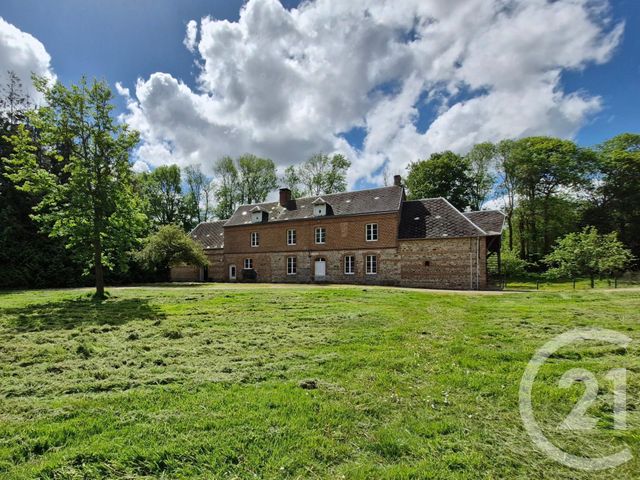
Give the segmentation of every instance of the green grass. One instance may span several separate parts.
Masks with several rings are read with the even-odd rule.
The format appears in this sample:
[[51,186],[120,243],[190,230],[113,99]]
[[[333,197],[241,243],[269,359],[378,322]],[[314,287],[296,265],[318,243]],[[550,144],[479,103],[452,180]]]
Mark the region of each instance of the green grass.
[[[636,478],[640,469],[640,360],[640,290],[510,293],[494,295],[437,293],[372,287],[200,285],[110,289],[110,298],[101,304],[91,302],[88,290],[50,290],[0,293],[0,478],[328,478],[332,479],[495,478]],[[596,474],[572,470],[555,463],[536,450],[522,427],[518,407],[518,387],[523,371],[534,352],[553,336],[582,325],[610,328],[635,338],[627,351],[601,343],[563,349],[541,369],[534,393],[535,412],[548,436],[570,453],[611,454],[627,444],[635,457],[622,467]],[[581,388],[559,389],[556,381],[569,368],[578,366],[594,371],[600,381],[601,396],[587,413],[600,419],[597,430],[581,435],[561,433],[555,428],[582,394]],[[609,386],[602,378],[606,370],[616,367],[628,368],[628,430],[613,430]]]

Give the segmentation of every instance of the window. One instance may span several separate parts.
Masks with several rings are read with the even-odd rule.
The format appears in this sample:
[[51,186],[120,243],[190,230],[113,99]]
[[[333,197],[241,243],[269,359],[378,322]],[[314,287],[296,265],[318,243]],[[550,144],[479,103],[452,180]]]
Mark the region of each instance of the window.
[[326,231],[324,227],[317,227],[315,230],[315,243],[318,244],[323,244],[325,243],[326,235]]
[[253,267],[253,263],[251,258],[247,258],[245,259],[244,260],[244,269],[252,269]]
[[252,232],[251,235],[251,247],[255,247],[259,246],[259,236],[258,232]]
[[378,239],[378,225],[377,223],[373,223],[371,224],[366,224],[366,241],[377,241]]
[[297,272],[297,266],[296,257],[288,257],[287,260],[287,274],[290,275],[295,275]]
[[287,245],[296,245],[296,230],[294,229],[291,229],[287,230]]
[[355,257],[353,256],[345,256],[344,259],[344,273],[350,275],[355,273]]
[[374,255],[367,255],[366,258],[366,274],[377,274],[377,257]]

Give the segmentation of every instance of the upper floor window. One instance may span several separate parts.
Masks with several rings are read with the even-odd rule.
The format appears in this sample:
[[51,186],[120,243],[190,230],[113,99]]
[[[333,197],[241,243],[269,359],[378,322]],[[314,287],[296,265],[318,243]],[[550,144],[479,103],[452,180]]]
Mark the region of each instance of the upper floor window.
[[287,232],[287,245],[296,245],[296,230],[294,229],[288,229]]
[[297,272],[297,261],[296,257],[288,257],[287,260],[287,274],[290,275],[295,275]]
[[367,255],[366,258],[366,274],[377,274],[377,256],[373,255]]
[[366,224],[366,241],[377,241],[378,239],[378,224],[376,223],[372,223],[370,224]]
[[259,233],[257,232],[251,232],[251,247],[255,247],[259,246]]
[[326,239],[326,229],[323,227],[317,227],[315,230],[315,243],[318,244],[324,244]]
[[345,256],[344,259],[344,273],[350,275],[355,273],[355,257],[353,256]]
[[253,263],[251,258],[247,258],[245,259],[244,260],[244,269],[252,269],[253,267]]

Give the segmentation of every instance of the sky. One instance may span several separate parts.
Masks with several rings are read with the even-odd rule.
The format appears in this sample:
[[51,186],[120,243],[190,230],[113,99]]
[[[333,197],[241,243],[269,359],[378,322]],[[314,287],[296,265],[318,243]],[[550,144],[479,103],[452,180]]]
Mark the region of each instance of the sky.
[[640,0],[349,0],[282,1],[126,0],[0,0],[0,83],[6,83],[6,70],[16,71],[37,101],[29,80],[31,71],[70,84],[84,75],[106,80],[116,93],[117,116],[141,132],[141,143],[134,153],[137,170],[165,164],[200,164],[208,173],[220,156],[252,153],[273,159],[280,169],[308,158],[312,153],[344,153],[352,162],[348,183],[355,189],[383,184],[383,172],[405,174],[408,163],[448,149],[464,154],[474,143],[535,135],[551,135],[574,140],[587,147],[623,132],[640,132]]

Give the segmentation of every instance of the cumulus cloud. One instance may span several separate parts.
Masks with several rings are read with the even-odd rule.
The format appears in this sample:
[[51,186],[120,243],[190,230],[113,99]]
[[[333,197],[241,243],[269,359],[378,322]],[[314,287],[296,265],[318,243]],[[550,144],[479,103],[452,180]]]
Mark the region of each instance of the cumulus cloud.
[[186,30],[186,34],[183,42],[186,47],[190,52],[194,52],[197,45],[198,23],[194,20],[190,20],[187,24]]
[[[386,163],[391,173],[403,172],[407,163],[444,148],[463,152],[476,142],[536,134],[570,137],[601,107],[601,100],[587,92],[564,92],[561,82],[562,72],[608,61],[619,41],[625,25],[609,20],[607,0],[575,0],[554,3],[547,0],[408,0],[404,2],[371,0],[316,0],[287,11],[277,0],[248,0],[236,22],[206,18],[188,23],[184,44],[197,56],[199,71],[195,90],[170,74],[158,72],[136,82],[135,95],[127,93],[128,111],[124,118],[142,133],[143,143],[137,155],[150,166],[167,163],[211,165],[219,156],[250,152],[270,157],[282,167],[319,152],[344,152],[353,162],[350,183],[362,178],[376,182],[382,180],[376,173]],[[361,149],[353,147],[344,139],[353,128],[366,133]]]
[[8,80],[8,71],[13,71],[22,82],[24,91],[36,102],[41,100],[40,96],[35,90],[31,81],[32,73],[49,78],[52,82],[56,78],[51,66],[51,58],[44,46],[40,41],[31,35],[20,30],[0,17],[0,85],[5,85]]

